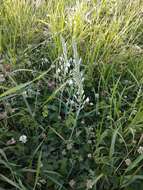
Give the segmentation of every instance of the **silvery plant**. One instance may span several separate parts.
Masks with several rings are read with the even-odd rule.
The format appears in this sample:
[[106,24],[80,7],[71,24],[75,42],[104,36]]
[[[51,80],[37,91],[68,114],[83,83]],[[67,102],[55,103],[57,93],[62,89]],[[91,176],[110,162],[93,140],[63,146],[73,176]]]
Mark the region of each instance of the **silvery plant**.
[[[62,45],[63,49],[63,53],[59,58],[59,60],[56,67],[56,80],[60,85],[65,84],[65,86],[62,91],[61,94],[62,101],[64,101],[69,111],[76,110],[79,112],[84,108],[85,104],[89,103],[89,97],[87,97],[85,96],[84,87],[84,71],[81,58],[79,58],[77,51],[77,46],[75,42],[73,40],[72,46],[73,44],[73,57],[68,58],[68,54],[65,40],[61,37]],[[63,95],[65,92],[66,96],[64,98]]]
[[71,139],[73,135],[74,130],[76,126],[79,115],[81,111],[84,107],[85,105],[90,103],[90,101],[89,97],[86,97],[84,89],[84,72],[85,72],[83,64],[82,66],[82,62],[81,58],[79,58],[77,51],[77,46],[74,40],[72,44],[73,52],[73,56],[69,58],[68,59],[68,55],[66,43],[64,39],[62,37],[61,39],[63,50],[63,54],[59,57],[59,61],[57,62],[56,71],[56,76],[55,74],[57,85],[58,83],[61,87],[64,83],[65,84],[61,91],[60,98],[60,103],[61,101],[60,107],[61,109],[61,105],[63,102],[66,107],[66,115],[68,115],[72,113],[75,113],[75,119],[74,126],[73,126],[70,138]]

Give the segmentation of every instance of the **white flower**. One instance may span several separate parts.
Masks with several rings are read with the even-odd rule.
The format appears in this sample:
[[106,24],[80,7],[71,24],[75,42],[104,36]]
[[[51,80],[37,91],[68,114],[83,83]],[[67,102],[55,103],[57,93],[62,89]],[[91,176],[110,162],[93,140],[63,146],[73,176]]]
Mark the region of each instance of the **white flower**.
[[58,73],[62,72],[61,71],[58,67],[57,72]]
[[73,145],[71,144],[73,143],[69,143],[68,145],[67,143],[67,150],[71,150]]
[[85,80],[84,76],[81,80],[82,80],[83,83]]
[[81,124],[85,124],[85,121],[83,120],[82,119]]
[[130,159],[126,159],[125,162],[128,167],[131,163],[131,160]]
[[111,116],[107,115],[107,119],[110,119],[110,117]]
[[88,96],[85,101],[87,103],[89,103],[90,100]]
[[0,74],[0,83],[5,82],[5,78],[3,74]]
[[90,152],[87,156],[88,158],[92,158],[92,156]]
[[137,111],[137,110],[134,109],[132,112],[133,115],[136,115]]
[[48,59],[46,58],[43,59],[45,60],[43,61],[48,62]]
[[26,135],[22,135],[21,137],[20,135],[19,141],[22,143],[26,143],[27,141],[27,136]]
[[55,68],[57,66],[55,65],[51,65],[51,68]]
[[76,181],[72,179],[71,181],[70,179],[69,185],[73,188],[76,182],[74,182]]
[[68,67],[65,67],[65,73],[69,72],[68,71]]
[[89,179],[88,181],[87,179],[86,185],[87,189],[92,189],[93,185],[93,181]]
[[70,100],[70,104],[73,105],[75,102],[72,100]]
[[[79,94],[82,94],[84,96],[84,90],[82,88],[81,93],[79,90]],[[83,98],[84,98],[85,97],[83,97]]]
[[66,64],[66,67],[70,67],[70,63],[68,61]]
[[69,85],[72,85],[73,84],[73,80],[71,78],[68,82]]
[[137,151],[139,154],[143,154],[143,147],[141,146],[140,146]]
[[40,183],[44,185],[45,183],[46,185],[46,180],[44,179],[39,180]]

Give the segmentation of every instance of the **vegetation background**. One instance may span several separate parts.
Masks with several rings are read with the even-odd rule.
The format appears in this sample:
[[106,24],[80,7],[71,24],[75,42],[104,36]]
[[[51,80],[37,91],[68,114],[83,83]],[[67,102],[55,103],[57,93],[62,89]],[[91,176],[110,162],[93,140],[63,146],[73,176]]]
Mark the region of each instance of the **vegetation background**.
[[0,190],[79,190],[142,190],[143,184],[143,0],[47,0],[0,0]]

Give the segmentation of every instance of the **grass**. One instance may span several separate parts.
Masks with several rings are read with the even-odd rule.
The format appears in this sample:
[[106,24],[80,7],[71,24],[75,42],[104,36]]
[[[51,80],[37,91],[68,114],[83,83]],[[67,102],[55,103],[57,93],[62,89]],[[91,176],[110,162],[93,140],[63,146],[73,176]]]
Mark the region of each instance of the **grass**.
[[[36,190],[40,189],[57,190],[87,190],[91,189],[96,190],[142,190],[143,178],[143,102],[143,42],[143,21],[142,17],[143,5],[142,0],[78,0],[60,0],[38,1],[0,0],[0,119],[0,190]],[[26,141],[21,142],[22,137]]]

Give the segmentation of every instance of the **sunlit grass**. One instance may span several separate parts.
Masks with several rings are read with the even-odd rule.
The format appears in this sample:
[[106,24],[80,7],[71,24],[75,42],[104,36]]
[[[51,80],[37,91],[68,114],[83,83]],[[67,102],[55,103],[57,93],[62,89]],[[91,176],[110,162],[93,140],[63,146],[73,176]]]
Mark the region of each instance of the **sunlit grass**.
[[[142,178],[143,144],[143,55],[143,1],[139,0],[61,0],[35,0],[0,0],[0,124],[0,189],[5,190],[13,189],[28,190],[44,189],[55,190],[87,190],[91,189],[106,190],[142,190],[143,176]],[[22,141],[23,136],[26,140]]]

